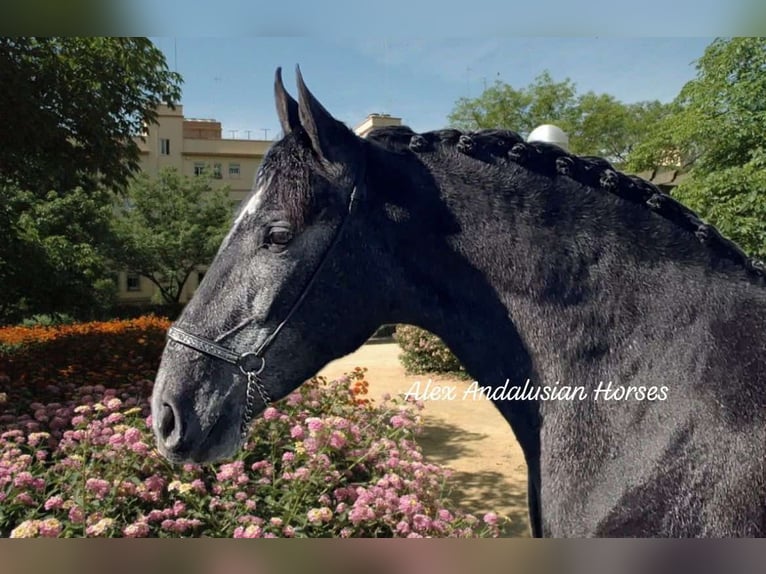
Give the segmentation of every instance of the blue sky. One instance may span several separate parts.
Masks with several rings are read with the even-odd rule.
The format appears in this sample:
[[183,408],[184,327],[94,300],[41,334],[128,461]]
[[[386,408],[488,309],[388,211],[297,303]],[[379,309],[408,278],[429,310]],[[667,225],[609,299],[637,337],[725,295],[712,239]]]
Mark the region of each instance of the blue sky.
[[573,79],[579,92],[609,93],[626,102],[649,100],[671,101],[696,72],[694,62],[713,38],[594,38],[558,37],[430,39],[373,38],[325,39],[310,37],[288,37],[224,38],[154,37],[153,41],[166,55],[169,66],[184,75],[183,104],[186,117],[211,117],[223,122],[224,137],[247,137],[244,130],[251,130],[250,138],[274,137],[279,129],[273,103],[273,76],[276,66],[283,66],[286,87],[295,94],[294,66],[298,62],[309,87],[334,116],[354,127],[371,112],[388,113],[400,117],[417,132],[446,127],[447,117],[459,97],[480,95],[484,85],[499,79],[516,87],[526,86],[544,70],[549,70],[555,80]]

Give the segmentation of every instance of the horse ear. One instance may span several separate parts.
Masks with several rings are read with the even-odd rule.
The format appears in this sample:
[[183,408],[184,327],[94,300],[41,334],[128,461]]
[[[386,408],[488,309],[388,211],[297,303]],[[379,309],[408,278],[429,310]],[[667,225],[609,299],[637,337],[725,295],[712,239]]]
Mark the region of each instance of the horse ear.
[[341,162],[348,157],[348,150],[352,149],[358,137],[342,123],[331,116],[328,112],[306,87],[299,67],[296,67],[296,72],[299,97],[299,114],[300,122],[310,139],[313,147],[319,156],[331,162]]
[[300,126],[298,104],[286,91],[283,84],[280,66],[276,70],[274,88],[275,99],[277,112],[284,135],[287,135]]

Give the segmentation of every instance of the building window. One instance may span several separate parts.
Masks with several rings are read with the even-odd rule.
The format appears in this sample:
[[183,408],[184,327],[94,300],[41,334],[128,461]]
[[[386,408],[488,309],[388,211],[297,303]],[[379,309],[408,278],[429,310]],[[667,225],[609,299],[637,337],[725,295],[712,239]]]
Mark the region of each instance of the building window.
[[160,154],[163,155],[170,155],[170,140],[166,138],[161,138],[160,141]]
[[200,176],[204,174],[206,169],[206,164],[203,162],[195,162],[194,165],[194,175],[196,176]]
[[126,287],[128,292],[133,291],[133,292],[141,290],[140,281],[140,275],[133,273],[128,273],[127,276]]
[[216,179],[221,179],[222,177],[222,164],[220,163],[215,163],[213,167],[213,177]]
[[229,177],[232,178],[239,178],[240,176],[240,164],[238,163],[230,163],[229,166]]

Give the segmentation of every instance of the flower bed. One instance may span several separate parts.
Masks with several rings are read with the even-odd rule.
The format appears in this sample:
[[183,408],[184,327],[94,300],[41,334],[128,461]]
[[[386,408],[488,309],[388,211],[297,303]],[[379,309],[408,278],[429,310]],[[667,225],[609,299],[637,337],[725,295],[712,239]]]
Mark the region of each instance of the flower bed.
[[256,420],[248,442],[236,459],[224,464],[171,466],[154,451],[147,400],[168,323],[157,319],[130,321],[39,330],[40,337],[18,330],[0,330],[0,342],[7,346],[0,354],[0,391],[5,401],[0,410],[0,536],[164,536],[305,537],[328,536],[489,536],[498,534],[497,517],[491,512],[482,520],[451,510],[446,503],[447,472],[423,461],[415,436],[420,422],[417,406],[387,397],[379,405],[368,400],[364,369],[358,369],[337,381],[313,379]]

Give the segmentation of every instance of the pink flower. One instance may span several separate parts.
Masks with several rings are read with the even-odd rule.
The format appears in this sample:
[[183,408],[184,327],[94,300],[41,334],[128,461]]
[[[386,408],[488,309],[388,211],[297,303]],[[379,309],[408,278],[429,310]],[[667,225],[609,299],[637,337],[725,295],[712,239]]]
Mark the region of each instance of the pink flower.
[[423,508],[416,496],[407,494],[399,498],[399,510],[406,515],[413,515],[422,511]]
[[[104,423],[108,425],[114,425],[120,423],[124,420],[124,416],[120,413],[116,412],[113,412],[104,419]],[[112,401],[119,401],[119,399],[112,399]]]
[[113,526],[114,520],[110,518],[103,518],[92,524],[86,528],[86,534],[89,536],[101,536],[107,533],[108,530]]
[[62,526],[58,519],[54,518],[50,518],[45,520],[44,520],[39,523],[39,530],[40,536],[45,537],[51,537],[53,538],[58,537],[62,529]]
[[111,486],[109,482],[102,479],[88,478],[85,485],[86,489],[93,493],[97,499],[102,499],[111,491]]
[[413,516],[412,521],[415,528],[420,531],[424,531],[428,530],[431,526],[432,522],[430,518],[423,514],[417,514]]
[[173,516],[177,517],[185,513],[186,511],[186,507],[184,503],[180,501],[175,501],[172,510]]
[[288,463],[292,462],[295,458],[295,454],[290,451],[286,451],[282,456],[282,460],[284,463]]
[[278,419],[280,414],[276,408],[272,407],[268,407],[263,413],[264,420],[268,421],[272,421]]
[[147,537],[150,531],[150,528],[147,522],[142,521],[138,521],[125,527],[123,530],[123,536],[130,538],[140,538]]
[[84,514],[83,510],[79,507],[75,505],[70,509],[68,513],[68,517],[71,522],[75,524],[81,524],[84,520]]
[[115,411],[122,407],[122,402],[120,399],[116,398],[107,399],[104,403],[108,410]]
[[126,430],[124,434],[125,442],[129,444],[133,444],[139,442],[141,439],[141,433],[137,428],[131,427]]
[[317,453],[319,446],[318,441],[312,437],[304,439],[303,444],[305,450],[308,454],[313,455]]
[[302,439],[305,435],[304,429],[301,425],[295,424],[291,429],[290,434],[293,439]]
[[343,448],[347,441],[345,435],[341,432],[336,430],[332,432],[329,443],[332,448],[339,449]]
[[150,491],[157,492],[161,492],[165,485],[165,480],[160,475],[155,474],[145,479],[144,483],[146,487]]
[[252,524],[245,527],[237,527],[234,532],[233,538],[263,538],[263,530],[261,526]]
[[403,417],[399,415],[395,415],[390,418],[390,423],[394,429],[402,428],[407,426],[407,420]]
[[331,509],[325,506],[319,508],[313,508],[307,512],[307,518],[310,523],[315,524],[319,524],[328,522],[332,519],[333,513]]
[[30,472],[25,471],[19,473],[14,479],[13,483],[15,487],[20,488],[25,488],[31,486],[35,480],[33,476]]
[[350,521],[353,525],[357,525],[362,522],[369,520],[373,520],[375,518],[375,514],[373,510],[368,506],[364,504],[355,504],[350,511],[348,516]]
[[483,520],[487,525],[492,526],[496,526],[498,522],[498,517],[496,513],[494,512],[489,512],[483,516]]
[[119,446],[123,444],[124,442],[124,438],[122,434],[118,433],[109,437],[108,444],[111,446]]
[[191,484],[193,491],[200,494],[207,494],[207,489],[204,483],[201,479],[194,479]]
[[26,520],[13,529],[10,534],[10,538],[30,538],[37,537],[39,534],[40,521],[36,520]]
[[449,522],[453,520],[453,516],[448,510],[444,509],[440,509],[437,513],[438,518],[446,522]]
[[158,509],[152,509],[154,510],[150,511],[146,519],[149,522],[158,522],[163,519],[164,516],[162,511]]
[[32,496],[27,492],[22,492],[15,497],[15,502],[28,506],[35,506],[36,503]]
[[317,432],[321,431],[324,425],[322,419],[315,417],[308,417],[305,422],[310,432]]
[[216,477],[218,481],[236,480],[243,472],[244,468],[244,461],[236,461],[231,463],[221,465]]
[[136,454],[140,456],[146,456],[149,451],[149,447],[143,442],[135,442],[130,445],[131,450]]
[[56,495],[51,497],[45,502],[44,507],[46,511],[53,511],[61,509],[64,501],[62,496]]

